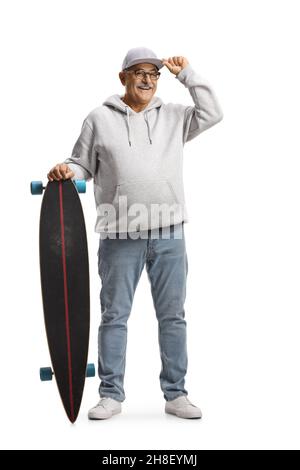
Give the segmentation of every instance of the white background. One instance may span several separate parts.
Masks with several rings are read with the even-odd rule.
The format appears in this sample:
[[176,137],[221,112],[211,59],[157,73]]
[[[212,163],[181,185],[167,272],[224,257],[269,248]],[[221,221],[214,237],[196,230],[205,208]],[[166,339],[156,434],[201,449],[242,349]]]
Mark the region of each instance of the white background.
[[[299,26],[296,1],[172,0],[131,1],[61,0],[1,1],[0,20],[1,67],[1,273],[1,393],[0,408],[1,448],[12,449],[253,449],[299,448],[300,397],[299,290],[300,283],[299,164]],[[186,56],[195,70],[212,84],[224,112],[224,120],[185,146],[184,180],[190,221],[185,227],[189,265],[186,311],[188,334],[189,368],[186,383],[190,399],[203,410],[203,420],[185,420],[164,414],[164,401],[158,378],[160,367],[156,322],[148,280],[144,272],[135,296],[129,327],[125,389],[127,398],[123,405],[123,413],[108,421],[88,422],[86,411],[98,401],[98,378],[87,381],[79,418],[74,426],[66,418],[54,383],[40,383],[38,368],[49,364],[44,326],[39,278],[38,229],[41,198],[29,195],[30,180],[45,179],[49,168],[69,156],[87,114],[113,93],[124,93],[118,74],[127,49],[139,46],[150,47],[160,58],[176,55]],[[94,233],[95,213],[92,184],[88,184],[88,193],[80,198],[85,212],[89,243],[91,285],[91,320],[90,361],[97,361],[97,332],[100,315],[97,264],[98,235]],[[165,67],[156,93],[166,102],[193,103],[188,92]]]

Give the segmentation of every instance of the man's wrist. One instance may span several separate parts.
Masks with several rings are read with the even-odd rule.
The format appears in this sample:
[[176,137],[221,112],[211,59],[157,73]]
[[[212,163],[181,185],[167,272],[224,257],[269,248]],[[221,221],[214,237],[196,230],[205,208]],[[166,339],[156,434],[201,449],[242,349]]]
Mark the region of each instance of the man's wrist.
[[182,81],[183,81],[188,77],[189,73],[193,70],[190,64],[187,64],[184,68],[180,70],[180,72],[174,77]]

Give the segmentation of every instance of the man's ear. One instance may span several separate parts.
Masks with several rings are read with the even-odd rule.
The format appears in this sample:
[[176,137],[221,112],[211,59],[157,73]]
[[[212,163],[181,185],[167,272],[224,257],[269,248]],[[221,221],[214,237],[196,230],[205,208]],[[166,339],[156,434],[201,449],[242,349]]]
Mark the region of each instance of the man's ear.
[[123,86],[124,85],[125,87],[125,74],[124,72],[120,72],[119,75],[120,80]]

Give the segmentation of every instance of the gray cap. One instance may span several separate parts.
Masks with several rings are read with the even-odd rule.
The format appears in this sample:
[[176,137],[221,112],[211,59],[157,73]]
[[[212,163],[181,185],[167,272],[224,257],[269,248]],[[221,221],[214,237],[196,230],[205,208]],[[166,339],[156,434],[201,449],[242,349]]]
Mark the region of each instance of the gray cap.
[[153,64],[158,67],[158,69],[162,68],[164,64],[163,64],[161,60],[158,59],[155,53],[151,50],[147,48],[143,47],[136,47],[138,48],[133,48],[128,51],[124,59],[122,66],[122,70],[123,70],[132,66],[136,64],[143,63],[149,63]]

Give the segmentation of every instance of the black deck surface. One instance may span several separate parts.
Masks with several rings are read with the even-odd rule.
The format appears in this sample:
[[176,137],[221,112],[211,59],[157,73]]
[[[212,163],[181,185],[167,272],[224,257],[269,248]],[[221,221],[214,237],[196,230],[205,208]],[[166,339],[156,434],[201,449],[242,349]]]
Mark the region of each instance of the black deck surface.
[[58,388],[67,414],[72,423],[76,420],[79,410],[84,386],[87,361],[89,334],[89,275],[87,241],[83,213],[79,197],[76,188],[71,180],[59,182],[54,181],[48,184],[43,197],[40,219],[40,266],[44,316],[48,343],[51,360]]

